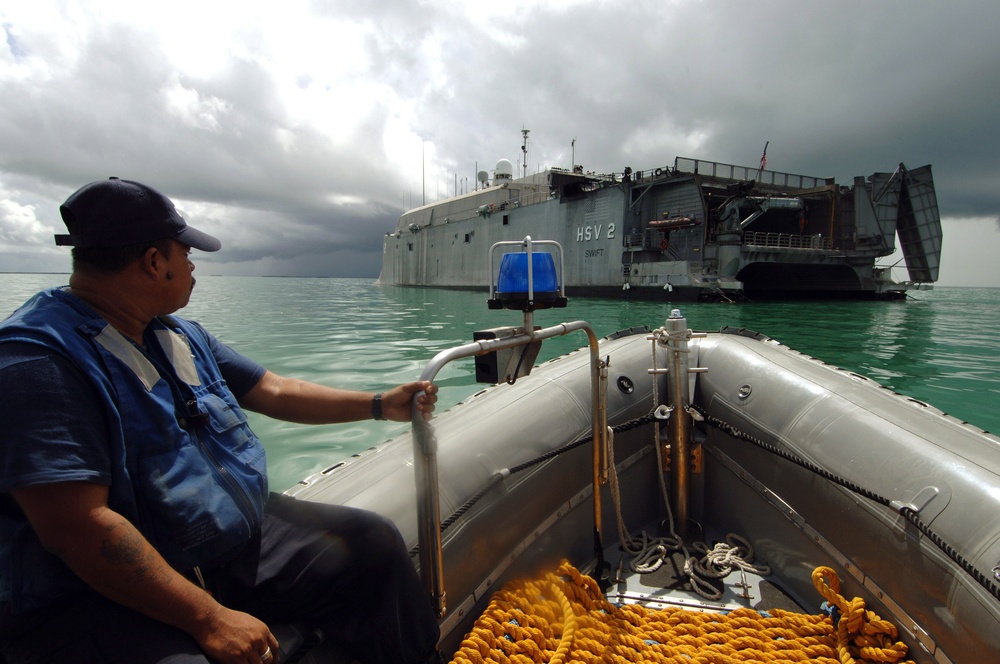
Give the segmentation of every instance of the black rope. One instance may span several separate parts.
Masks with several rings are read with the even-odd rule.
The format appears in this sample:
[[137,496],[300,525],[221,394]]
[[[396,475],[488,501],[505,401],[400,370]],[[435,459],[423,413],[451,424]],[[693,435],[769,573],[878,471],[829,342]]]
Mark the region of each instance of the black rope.
[[[440,524],[440,530],[442,534],[463,516],[498,484],[508,477],[533,467],[588,443],[593,440],[593,436],[586,436],[556,449],[543,454],[533,459],[513,467],[507,472],[497,472],[486,485],[470,498],[450,516]],[[652,412],[645,415],[612,427],[612,431],[619,433],[631,430],[650,423],[656,420]],[[419,544],[409,550],[410,557],[416,556],[419,551]]]
[[783,449],[757,438],[714,416],[710,415],[700,406],[692,405],[693,409],[703,416],[706,422],[735,438],[749,442],[769,452],[808,470],[830,481],[886,507],[891,507],[890,500],[836,475]]
[[513,375],[506,381],[508,385],[514,385],[519,375],[522,365],[526,358],[531,345],[523,345],[521,351],[520,356]]
[[861,487],[785,450],[757,438],[714,416],[710,415],[700,406],[691,406],[704,417],[705,422],[735,438],[752,444],[816,474],[832,482],[879,504],[898,512],[917,528],[921,533],[995,598],[1000,600],[1000,588],[990,578],[971,563],[952,546],[920,520],[918,513],[908,506],[894,507],[889,499]]

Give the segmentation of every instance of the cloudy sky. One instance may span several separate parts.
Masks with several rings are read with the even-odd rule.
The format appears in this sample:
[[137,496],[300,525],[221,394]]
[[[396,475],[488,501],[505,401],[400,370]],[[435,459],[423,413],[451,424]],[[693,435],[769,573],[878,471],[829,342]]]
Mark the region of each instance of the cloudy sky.
[[940,284],[1000,286],[1000,41],[1000,3],[977,0],[867,2],[624,0],[506,0],[281,0],[137,2],[133,0],[9,0],[0,14],[0,271],[69,271],[68,250],[53,246],[52,234],[63,231],[57,206],[80,185],[113,175],[148,182],[171,196],[191,224],[222,238],[223,251],[197,257],[201,274],[271,274],[376,277],[383,237],[405,208],[474,186],[475,172],[505,158],[521,163],[521,128],[529,128],[529,170],[571,164],[572,155],[589,170],[607,173],[669,165],[677,155],[755,166],[767,141],[768,168],[850,181],[853,176],[932,163],[945,231]]

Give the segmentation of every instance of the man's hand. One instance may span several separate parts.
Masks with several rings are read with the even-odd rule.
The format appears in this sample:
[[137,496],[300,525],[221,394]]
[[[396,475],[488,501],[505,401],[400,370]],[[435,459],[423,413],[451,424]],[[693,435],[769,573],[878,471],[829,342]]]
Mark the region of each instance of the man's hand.
[[424,391],[417,399],[417,410],[423,414],[424,419],[429,419],[435,409],[437,398],[438,387],[430,381],[416,381],[411,383],[403,384],[383,393],[382,401],[383,413],[386,419],[397,421],[410,421],[412,417],[412,401],[415,394]]
[[220,605],[217,610],[203,623],[205,631],[192,634],[209,658],[222,664],[276,664],[279,644],[264,623],[248,614],[232,610]]

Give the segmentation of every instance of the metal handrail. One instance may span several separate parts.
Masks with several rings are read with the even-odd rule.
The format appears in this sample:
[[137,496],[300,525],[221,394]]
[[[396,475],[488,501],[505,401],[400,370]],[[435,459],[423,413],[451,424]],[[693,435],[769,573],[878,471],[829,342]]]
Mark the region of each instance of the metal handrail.
[[[446,611],[446,596],[443,579],[443,556],[440,523],[439,485],[437,455],[437,442],[431,425],[416,407],[422,391],[414,396],[411,419],[416,482],[420,576],[439,618],[444,616]],[[606,437],[606,415],[600,407],[600,380],[601,366],[597,337],[588,323],[581,321],[569,322],[538,330],[533,329],[531,312],[525,312],[525,332],[508,337],[477,341],[439,352],[422,372],[420,380],[432,381],[443,366],[456,359],[486,354],[495,351],[526,345],[535,341],[564,335],[581,329],[588,335],[590,354],[592,393],[592,432],[594,448],[594,492],[595,534],[599,541],[601,530],[600,481],[600,460]]]
[[818,234],[806,235],[796,235],[792,234],[758,231],[760,232],[744,232],[743,241],[745,245],[769,248],[781,248],[827,250],[833,250],[833,239],[829,235],[823,236]]
[[833,182],[828,178],[821,178],[769,170],[757,167],[742,166],[711,161],[676,156],[674,164],[674,171],[737,181],[755,180],[758,185],[762,185],[800,189],[816,188]]

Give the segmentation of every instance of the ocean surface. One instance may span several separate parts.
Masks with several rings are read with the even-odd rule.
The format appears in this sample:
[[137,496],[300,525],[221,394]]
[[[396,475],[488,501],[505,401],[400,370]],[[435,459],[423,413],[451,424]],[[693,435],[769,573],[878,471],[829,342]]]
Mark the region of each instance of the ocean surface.
[[[1000,433],[1000,288],[939,288],[915,293],[906,302],[810,302],[719,304],[680,304],[573,298],[566,309],[536,312],[535,324],[545,326],[572,320],[589,321],[599,336],[636,325],[660,326],[673,307],[679,308],[693,330],[716,330],[726,325],[756,330],[806,354],[873,379],[899,393],[921,400],[980,428]],[[416,378],[438,351],[471,341],[474,330],[507,325],[521,325],[520,313],[487,310],[486,293],[375,286],[370,279],[199,276],[192,300],[180,315],[200,321],[219,338],[277,373],[346,388],[379,391]],[[406,424],[369,422],[317,427],[276,422],[251,413],[251,425],[267,446],[272,490],[284,490],[304,477],[399,433]],[[0,319],[39,289],[66,283],[68,275],[0,273]],[[483,387],[475,383],[472,359],[449,364],[438,374],[440,412]],[[586,343],[582,332],[544,342],[539,362],[562,354]]]

